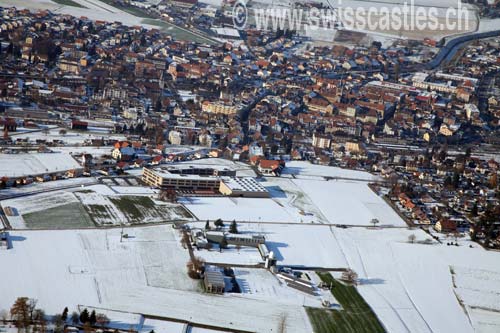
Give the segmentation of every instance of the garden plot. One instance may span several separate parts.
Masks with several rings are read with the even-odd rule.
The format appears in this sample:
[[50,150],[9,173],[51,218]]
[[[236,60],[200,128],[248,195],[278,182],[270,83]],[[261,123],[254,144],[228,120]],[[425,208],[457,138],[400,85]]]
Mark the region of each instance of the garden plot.
[[14,216],[7,216],[10,224],[14,229],[52,229],[71,228],[92,227],[94,224],[82,205],[72,192],[57,191],[54,192],[38,194],[27,197],[5,200],[1,202],[2,208],[11,207],[15,214]]
[[495,311],[491,311],[485,310],[479,308],[475,308],[467,307],[467,310],[470,315],[473,327],[475,328],[476,332],[481,333],[498,333],[500,326],[500,313]]
[[89,186],[85,191],[74,192],[84,206],[87,212],[95,223],[100,226],[105,225],[112,225],[152,223],[166,222],[176,220],[185,220],[191,218],[190,214],[180,205],[156,201],[147,196],[148,189],[139,192],[140,188],[135,188],[135,191],[128,192],[131,194],[136,191],[136,195],[118,195],[116,190],[104,185]]
[[28,197],[30,199],[23,197],[12,199],[2,201],[2,206],[5,207],[9,206],[14,208],[21,214],[27,214],[32,213],[51,208],[57,207],[62,205],[74,203],[78,203],[78,199],[70,192],[60,191],[55,192],[45,193],[33,195]]
[[1,202],[3,208],[10,206],[16,215],[7,217],[13,229],[66,229],[92,227],[98,226],[125,225],[168,222],[176,220],[191,220],[191,216],[182,205],[154,201],[143,193],[133,195],[119,195],[106,185],[94,185],[81,189],[77,188],[74,192],[58,191],[32,195],[27,197],[5,200]]
[[497,311],[500,317],[500,271],[482,270],[469,268],[461,266],[454,266],[450,269],[453,275],[454,280],[454,285],[461,300],[467,305],[474,308],[481,308],[485,310]]
[[179,205],[155,202],[148,197],[142,196],[116,196],[110,197],[110,201],[122,212],[129,224],[151,223],[166,222],[176,220],[187,220],[191,218],[191,216],[183,207]]
[[74,192],[75,195],[80,201],[84,206],[88,213],[97,225],[118,225],[123,222],[127,221],[125,216],[112,202],[108,197],[101,194],[97,192],[89,191],[83,192]]

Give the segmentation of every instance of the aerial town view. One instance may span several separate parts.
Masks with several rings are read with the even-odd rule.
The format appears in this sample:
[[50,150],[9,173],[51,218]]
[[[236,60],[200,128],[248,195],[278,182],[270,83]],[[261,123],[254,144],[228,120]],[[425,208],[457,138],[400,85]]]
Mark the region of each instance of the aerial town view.
[[0,333],[475,333],[500,333],[500,0],[0,0]]

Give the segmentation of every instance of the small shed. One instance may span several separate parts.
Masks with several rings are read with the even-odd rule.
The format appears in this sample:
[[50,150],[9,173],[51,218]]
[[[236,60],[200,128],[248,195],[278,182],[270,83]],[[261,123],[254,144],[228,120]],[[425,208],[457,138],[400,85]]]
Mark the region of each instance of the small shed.
[[8,232],[4,232],[0,231],[0,250],[4,249],[8,250],[10,247],[9,240],[9,236]]
[[225,285],[223,273],[217,270],[213,270],[215,271],[207,271],[205,272],[204,281],[205,288],[207,292],[219,294],[223,294],[225,289]]

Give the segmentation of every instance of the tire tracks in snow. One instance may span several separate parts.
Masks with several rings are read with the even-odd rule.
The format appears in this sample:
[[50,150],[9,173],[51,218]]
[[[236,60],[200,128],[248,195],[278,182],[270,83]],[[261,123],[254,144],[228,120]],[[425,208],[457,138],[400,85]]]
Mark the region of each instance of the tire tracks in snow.
[[[406,332],[410,333],[411,331],[397,310],[389,301],[375,286],[371,285],[365,285],[376,292],[376,294],[380,296],[391,310],[392,310],[406,330]],[[330,230],[335,240],[339,246],[339,248],[346,262],[348,267],[353,267],[346,254],[341,243],[337,237],[335,232],[332,226],[329,226]],[[357,253],[363,269],[363,273],[366,277],[368,276],[364,262],[362,258],[358,247],[356,246]],[[380,321],[382,325],[386,328],[386,326]]]
[[[401,285],[402,285],[406,295],[421,318],[430,332],[434,332],[433,331],[431,327],[424,317],[415,303],[412,298],[401,276],[401,274],[398,269],[397,272],[397,277]],[[394,264],[396,261],[394,253],[392,246],[388,243],[391,253],[392,258]]]

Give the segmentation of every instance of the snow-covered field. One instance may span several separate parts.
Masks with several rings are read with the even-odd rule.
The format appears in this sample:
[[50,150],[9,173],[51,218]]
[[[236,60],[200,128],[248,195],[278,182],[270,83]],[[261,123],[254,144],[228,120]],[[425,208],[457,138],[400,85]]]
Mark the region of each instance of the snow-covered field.
[[[476,244],[461,239],[460,246],[448,246],[434,242],[428,234],[418,229],[410,230],[381,198],[367,186],[369,181],[378,179],[367,173],[313,165],[301,162],[292,162],[285,178],[265,178],[261,183],[271,191],[272,199],[229,198],[225,197],[181,198],[182,203],[201,221],[189,223],[203,229],[206,219],[252,221],[252,223],[238,222],[238,230],[242,233],[263,234],[270,251],[274,253],[279,265],[316,269],[351,268],[358,273],[360,283],[358,290],[375,312],[388,332],[498,332],[500,328],[500,253],[484,250]],[[92,306],[126,312],[150,314],[218,326],[231,327],[259,332],[272,332],[283,313],[287,314],[290,332],[312,332],[302,304],[318,306],[318,298],[304,296],[292,291],[265,270],[235,267],[236,278],[244,293],[213,296],[201,293],[198,284],[187,278],[185,270],[188,254],[181,246],[177,232],[169,225],[127,228],[126,233],[131,237],[120,242],[120,229],[57,231],[12,231],[14,249],[0,252],[0,264],[10,271],[0,278],[0,309],[7,309],[18,295],[35,296],[48,313],[59,313],[63,306]],[[14,199],[6,202],[22,211],[36,212],[39,206],[80,203],[87,206],[94,205],[124,207],[112,200],[125,194],[148,199],[151,191],[135,187],[95,185],[78,192],[53,192],[32,200]],[[222,251],[195,250],[195,254],[210,262],[254,265],[263,261],[256,249],[231,247]],[[166,325],[173,333],[180,327],[171,323],[151,322],[150,327]],[[369,226],[371,218],[378,218],[380,223],[376,228]],[[354,225],[348,228],[323,223]],[[408,242],[410,234],[417,236],[414,243]],[[326,181],[325,176],[344,178]]]
[[0,286],[0,309],[9,309],[17,297],[24,295],[37,298],[39,306],[45,309],[48,314],[61,313],[61,307],[67,306],[72,310],[79,306],[92,306],[120,311],[172,317],[197,323],[262,332],[271,332],[276,329],[278,320],[284,313],[287,317],[288,332],[304,333],[312,331],[302,304],[291,304],[276,298],[253,298],[251,294],[217,296],[200,293],[196,282],[187,277],[185,265],[188,260],[188,252],[182,248],[175,230],[170,226],[156,226],[154,227],[128,228],[127,232],[131,237],[120,242],[120,229],[73,231],[26,231],[12,232],[13,250],[0,252],[1,267],[9,267],[9,274],[3,274]]
[[307,178],[308,179],[313,179],[325,177],[333,177],[351,179],[369,181],[375,181],[379,179],[378,177],[364,171],[350,170],[337,167],[324,166],[302,161],[291,161],[286,163],[286,167],[283,172],[283,177],[290,177],[291,175],[300,176],[301,179]]
[[220,218],[226,221],[230,221],[235,220],[239,221],[276,222],[296,222],[293,216],[287,212],[287,210],[271,199],[255,198],[240,198],[218,197],[186,197],[179,200],[184,206],[200,220],[215,220]]
[[[500,301],[498,293],[498,277],[500,273],[499,253],[486,251],[478,246],[470,249],[467,244],[459,247],[436,244],[428,245],[419,243],[431,237],[422,231],[396,228],[380,229],[358,227],[345,229],[316,225],[278,225],[264,224],[255,232],[263,232],[269,242],[269,248],[275,252],[283,265],[305,265],[335,268],[350,267],[359,274],[360,282],[359,291],[376,313],[389,332],[473,332],[477,327],[470,324],[479,321],[499,322],[492,311],[475,318],[477,311],[466,313],[460,304],[455,293],[467,304],[486,306],[497,308]],[[475,272],[473,284],[475,290],[472,295],[473,300],[469,300],[470,277],[465,275],[460,282],[460,274],[464,275],[463,271],[456,269],[457,266],[466,267]],[[239,230],[248,230],[256,228],[256,224],[239,225]],[[410,244],[407,237],[414,233],[417,237],[416,244]],[[451,268],[455,269],[455,278],[458,288],[453,288],[453,277]]]
[[373,219],[378,219],[379,225],[406,226],[406,224],[393,210],[385,201],[371,190],[366,182],[332,180],[328,181],[322,180],[310,180],[296,179],[292,181],[310,198],[310,200],[315,204],[330,223],[352,225],[370,225]]
[[72,156],[66,153],[20,153],[18,154],[0,154],[0,177],[17,177],[30,176],[49,173],[64,172],[68,170],[82,168]]
[[66,133],[64,134],[60,133],[61,128],[52,128],[47,132],[41,131],[41,130],[25,132],[14,132],[9,134],[13,140],[29,138],[28,139],[33,142],[37,140],[44,140],[48,142],[53,142],[54,140],[63,142],[65,144],[73,145],[84,144],[85,142],[89,142],[93,139],[99,139],[103,138],[111,140],[126,140],[126,136],[115,134],[110,134],[108,130],[103,130],[75,131],[68,129],[64,129]]
[[156,223],[167,222],[175,220],[191,220],[190,215],[181,205],[154,201],[155,192],[148,188],[119,186],[111,187],[99,184],[81,188],[77,187],[66,191],[55,191],[31,195],[32,196],[4,200],[0,202],[3,208],[10,207],[16,214],[6,217],[13,229],[43,229],[47,228],[64,229],[98,226],[107,226],[127,224]]
[[453,267],[455,285],[460,298],[469,306],[498,311],[500,316],[500,304],[499,300],[500,296],[500,271],[495,271],[480,269],[474,269],[467,267],[459,266]]
[[75,7],[67,5],[61,5],[49,0],[2,0],[1,4],[8,7],[13,6],[20,8],[27,8],[33,10],[39,10],[48,9],[56,13],[63,14],[68,14],[77,17],[85,16],[93,20],[114,21],[118,21],[130,26],[138,25],[142,25],[147,28],[153,28],[153,26],[145,24],[142,24],[142,18],[130,14],[111,6],[97,0],[72,0],[86,8]]

